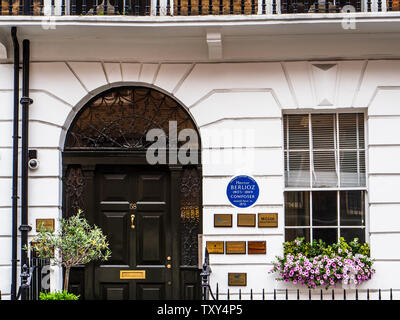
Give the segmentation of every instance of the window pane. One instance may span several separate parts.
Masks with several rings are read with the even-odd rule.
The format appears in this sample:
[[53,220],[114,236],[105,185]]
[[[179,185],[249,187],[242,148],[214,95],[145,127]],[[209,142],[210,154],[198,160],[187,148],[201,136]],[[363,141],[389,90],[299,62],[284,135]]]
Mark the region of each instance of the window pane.
[[285,226],[310,226],[310,215],[309,192],[299,192],[285,192]]
[[340,151],[340,168],[341,182],[341,186],[360,186],[360,181],[358,172],[357,155],[357,151]]
[[309,150],[309,119],[308,115],[286,115],[284,119],[284,128],[285,144],[284,148],[291,150]]
[[337,191],[320,191],[318,192],[312,192],[312,217],[313,217],[312,221],[314,226],[330,226],[337,225]]
[[359,186],[366,186],[366,178],[365,161],[365,151],[359,151]]
[[315,228],[317,229],[313,229],[313,239],[320,240],[318,239],[322,239],[327,244],[331,244],[336,243],[338,239],[337,236],[337,229],[330,228],[324,229],[319,228],[321,229]]
[[312,127],[313,149],[335,149],[334,140],[334,129],[335,121],[334,123],[335,114],[317,114],[311,116]]
[[296,187],[301,186],[310,187],[310,167],[309,152],[295,151],[297,152],[285,152],[285,176],[286,186],[291,187]]
[[310,242],[310,229],[305,228],[293,229],[286,228],[285,231],[285,241],[292,241],[296,239],[298,237],[304,237],[306,242]]
[[357,149],[357,137],[358,133],[357,122],[357,114],[339,114],[339,145],[340,149]]
[[335,151],[314,151],[313,154],[314,159],[313,186],[316,187],[338,187],[338,181],[336,172],[335,159]]
[[358,115],[358,124],[359,142],[359,148],[364,149],[365,147],[364,130],[364,114],[360,113]]
[[361,228],[344,228],[340,229],[340,236],[344,238],[347,242],[354,240],[354,238],[358,238],[359,240],[359,242],[364,243],[365,241],[365,229]]
[[364,219],[365,215],[364,202],[364,191],[340,191],[340,224],[343,226],[351,226],[364,225],[365,223]]

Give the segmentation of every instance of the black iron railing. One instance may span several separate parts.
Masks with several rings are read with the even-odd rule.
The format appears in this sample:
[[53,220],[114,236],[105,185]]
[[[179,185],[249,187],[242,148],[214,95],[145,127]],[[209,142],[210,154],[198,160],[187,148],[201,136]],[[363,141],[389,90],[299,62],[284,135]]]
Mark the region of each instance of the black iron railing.
[[158,0],[154,1],[148,0],[61,0],[60,4],[52,0],[46,6],[44,0],[0,0],[0,15],[43,15],[47,16],[58,15],[87,16],[117,15],[136,16],[163,16],[167,15],[182,16],[217,15],[241,15],[264,14],[327,13],[359,12],[384,11],[399,11],[399,0],[386,0],[386,4],[381,0],[368,0],[364,2],[360,0],[168,0],[164,1]]
[[[18,291],[17,296],[17,300],[22,296],[26,297],[27,300],[38,300],[41,292],[50,292],[50,263],[49,259],[44,259],[36,257],[35,253],[31,251],[29,262],[29,268],[26,264],[22,267],[21,278],[21,284]],[[25,290],[25,295],[23,294]]]
[[214,292],[209,286],[209,300],[400,300],[400,289],[395,289],[391,288],[387,289],[341,289],[337,288],[331,289],[272,289],[268,290],[264,289],[258,291],[251,289],[231,289],[229,288],[225,291],[221,291],[217,282]]

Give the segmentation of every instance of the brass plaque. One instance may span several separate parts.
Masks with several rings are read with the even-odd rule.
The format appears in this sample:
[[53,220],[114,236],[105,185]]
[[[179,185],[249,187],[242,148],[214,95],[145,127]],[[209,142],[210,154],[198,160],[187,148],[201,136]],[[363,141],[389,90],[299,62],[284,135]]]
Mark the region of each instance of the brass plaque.
[[278,227],[278,214],[276,213],[259,213],[258,216],[258,227]]
[[266,241],[248,241],[248,254],[266,254]]
[[238,214],[237,217],[237,226],[240,227],[255,227],[256,223],[256,215],[254,214]]
[[224,252],[224,242],[222,241],[207,241],[206,244],[208,252],[214,254],[223,254]]
[[244,241],[227,241],[226,244],[226,254],[245,254],[246,252],[246,242]]
[[54,231],[55,227],[55,220],[53,219],[36,219],[36,231],[39,232],[41,227],[45,229],[47,231]]
[[214,214],[214,227],[232,227],[232,214]]
[[144,270],[120,270],[120,279],[146,279],[146,271]]
[[246,286],[247,284],[247,273],[228,273],[228,286]]

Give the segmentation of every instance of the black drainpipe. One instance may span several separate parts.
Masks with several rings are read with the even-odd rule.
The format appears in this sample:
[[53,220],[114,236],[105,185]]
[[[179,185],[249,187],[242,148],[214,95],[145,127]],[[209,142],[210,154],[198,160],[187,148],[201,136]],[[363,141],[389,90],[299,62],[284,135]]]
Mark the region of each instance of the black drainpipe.
[[13,127],[13,167],[12,190],[12,260],[11,283],[11,300],[16,300],[17,289],[17,236],[18,206],[18,156],[19,134],[19,59],[19,43],[17,37],[17,27],[11,27],[11,34],[13,42],[14,56],[14,104]]
[[26,39],[22,42],[23,46],[22,93],[21,101],[22,109],[22,124],[21,169],[21,224],[19,228],[21,235],[21,292],[21,300],[28,300],[27,280],[27,276],[24,270],[29,266],[28,253],[25,249],[28,244],[28,232],[32,229],[28,224],[28,137],[29,115],[29,106],[33,101],[29,97],[29,77],[30,55],[30,41]]

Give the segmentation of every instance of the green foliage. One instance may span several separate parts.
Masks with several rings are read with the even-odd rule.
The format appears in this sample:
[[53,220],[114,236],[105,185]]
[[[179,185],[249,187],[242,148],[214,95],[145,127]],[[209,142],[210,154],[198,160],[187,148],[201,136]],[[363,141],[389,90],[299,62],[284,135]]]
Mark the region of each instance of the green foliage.
[[106,237],[98,226],[90,226],[87,221],[82,215],[82,210],[77,214],[67,219],[60,219],[60,226],[58,231],[47,231],[41,228],[32,242],[32,248],[40,258],[48,258],[52,259],[54,264],[69,267],[75,266],[81,264],[86,264],[95,260],[107,260],[111,255],[109,248],[109,244]]
[[321,255],[325,255],[329,257],[339,256],[343,257],[347,257],[349,253],[356,254],[360,254],[369,257],[370,255],[370,248],[367,242],[363,244],[359,242],[358,238],[356,238],[348,244],[342,236],[338,242],[330,245],[325,245],[327,244],[320,239],[316,241],[314,238],[313,242],[306,242],[304,238],[296,238],[296,240],[290,242],[286,242],[283,244],[284,248],[284,255],[290,254],[295,255],[301,254],[308,258],[312,258]]
[[32,240],[31,249],[36,253],[37,257],[51,259],[52,264],[64,267],[66,268],[66,274],[64,284],[64,290],[67,290],[70,268],[79,265],[88,263],[97,260],[107,260],[111,255],[109,248],[109,244],[106,237],[98,226],[90,226],[86,219],[82,216],[82,212],[80,209],[77,214],[67,219],[59,219],[60,225],[57,231],[48,231],[41,227],[36,237]]
[[310,243],[304,241],[304,238],[296,238],[296,240],[284,243],[284,257],[277,256],[270,273],[278,273],[279,275],[277,279],[289,283],[305,285],[310,288],[315,288],[319,286],[324,286],[327,288],[340,282],[346,285],[358,285],[370,279],[376,271],[373,268],[373,259],[370,258],[370,249],[367,243],[361,244],[357,238],[348,243],[341,237],[337,243],[327,245],[321,240],[315,240]]
[[79,295],[77,296],[64,290],[65,291],[57,291],[50,293],[41,292],[39,298],[41,300],[78,300],[80,296]]

